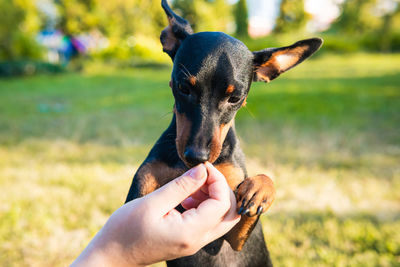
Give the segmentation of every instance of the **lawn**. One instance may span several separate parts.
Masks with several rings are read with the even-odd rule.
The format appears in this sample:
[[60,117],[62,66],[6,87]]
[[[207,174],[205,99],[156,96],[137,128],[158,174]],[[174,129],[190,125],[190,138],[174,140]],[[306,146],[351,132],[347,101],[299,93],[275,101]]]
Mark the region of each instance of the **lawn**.
[[[268,246],[276,266],[400,266],[400,55],[373,55],[361,54],[338,56],[326,54],[306,62],[269,84],[253,84],[246,107],[238,113],[236,125],[246,155],[249,174],[266,173],[272,176],[276,184],[277,198],[270,211],[261,217]],[[118,70],[92,67],[85,72],[0,80],[0,266],[65,266],[73,260],[104,223],[110,214],[124,202],[133,174],[155,141],[170,122],[173,99],[168,85],[170,68]]]

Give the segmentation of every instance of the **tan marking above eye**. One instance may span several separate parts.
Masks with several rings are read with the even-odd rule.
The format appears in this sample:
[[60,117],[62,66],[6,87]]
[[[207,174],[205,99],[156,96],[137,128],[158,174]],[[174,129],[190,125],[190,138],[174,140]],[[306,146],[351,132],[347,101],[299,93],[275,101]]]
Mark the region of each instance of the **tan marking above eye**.
[[226,90],[226,94],[230,94],[235,90],[235,86],[233,85],[229,85]]
[[195,76],[190,76],[189,79],[190,84],[193,86],[195,85],[197,80]]

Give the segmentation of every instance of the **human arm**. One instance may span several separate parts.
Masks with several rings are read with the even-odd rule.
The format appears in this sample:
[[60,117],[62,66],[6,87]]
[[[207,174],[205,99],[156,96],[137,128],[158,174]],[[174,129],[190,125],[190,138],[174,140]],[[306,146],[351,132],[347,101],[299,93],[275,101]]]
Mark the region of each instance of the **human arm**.
[[[71,266],[143,266],[164,260],[168,260],[184,256],[192,255],[205,245],[227,233],[241,218],[236,212],[236,200],[234,194],[227,184],[224,176],[209,163],[199,165],[155,191],[143,197],[127,203],[116,211],[112,215],[104,226]],[[186,211],[180,214],[175,207],[182,203]]]

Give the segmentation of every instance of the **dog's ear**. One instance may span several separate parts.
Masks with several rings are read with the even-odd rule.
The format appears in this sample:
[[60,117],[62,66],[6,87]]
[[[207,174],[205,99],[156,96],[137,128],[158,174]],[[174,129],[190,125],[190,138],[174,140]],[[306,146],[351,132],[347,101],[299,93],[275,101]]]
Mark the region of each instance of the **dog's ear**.
[[193,33],[193,31],[188,21],[179,16],[175,13],[172,10],[169,6],[167,0],[162,0],[161,4],[168,18],[169,24],[161,33],[160,38],[163,47],[163,51],[167,53],[171,57],[172,61],[182,41],[189,35]]
[[253,61],[254,69],[253,81],[261,81],[268,82],[278,77],[282,73],[288,70],[297,65],[309,57],[321,47],[323,40],[319,38],[313,38],[296,42],[296,43],[290,46],[278,48],[269,48],[259,51],[253,52],[254,57]]

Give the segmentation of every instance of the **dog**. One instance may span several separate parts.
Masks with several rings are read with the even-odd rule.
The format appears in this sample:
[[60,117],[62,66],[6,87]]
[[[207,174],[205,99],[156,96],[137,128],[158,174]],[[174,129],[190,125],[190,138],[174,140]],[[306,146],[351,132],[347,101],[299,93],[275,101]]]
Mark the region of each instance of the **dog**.
[[[204,247],[194,255],[173,260],[167,262],[167,266],[206,266],[211,267],[234,266],[272,266],[262,230],[258,221],[260,214],[268,210],[275,197],[275,190],[272,180],[266,175],[259,175],[248,177],[242,152],[235,132],[234,118],[238,110],[245,105],[252,81],[270,82],[284,72],[299,64],[319,49],[322,44],[322,39],[314,38],[300,41],[290,46],[278,48],[269,48],[253,53],[240,41],[222,32],[204,32],[194,33],[189,23],[172,11],[166,0],[162,0],[161,4],[167,16],[169,24],[162,32],[160,38],[164,50],[173,60],[173,67],[170,84],[175,101],[172,122],[155,144],[133,178],[126,202],[144,196],[184,173],[190,168],[207,161],[213,164],[226,178],[229,185],[236,195],[238,211],[242,219],[229,233]],[[183,211],[181,205],[178,210]]]

